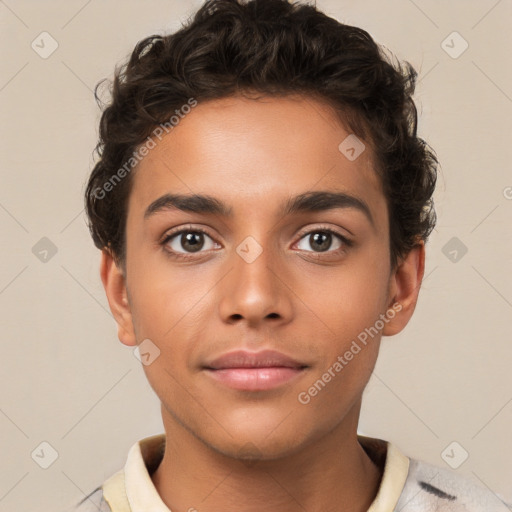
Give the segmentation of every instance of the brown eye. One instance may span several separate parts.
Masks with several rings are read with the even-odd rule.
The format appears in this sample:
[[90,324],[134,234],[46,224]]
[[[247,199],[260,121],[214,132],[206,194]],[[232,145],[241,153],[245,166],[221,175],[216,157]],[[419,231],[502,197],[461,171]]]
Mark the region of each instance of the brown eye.
[[171,252],[183,254],[191,254],[200,252],[203,249],[211,249],[215,247],[213,240],[203,231],[195,229],[187,229],[176,232],[167,236],[162,244],[169,248]]
[[311,247],[316,248],[321,252],[323,252],[329,249],[332,243],[332,236],[330,233],[318,232],[311,235],[310,236],[309,240]]
[[[341,248],[344,244],[349,245],[349,242],[342,236],[330,230],[317,230],[307,233],[301,240],[301,242],[306,241],[313,250],[308,252],[325,252],[331,249],[335,250]],[[308,251],[308,249],[299,245],[299,249]],[[332,244],[337,241],[337,244],[333,249]]]
[[187,233],[181,233],[179,240],[182,247],[191,252],[196,252],[200,250],[204,245],[204,236],[202,233],[194,232]]

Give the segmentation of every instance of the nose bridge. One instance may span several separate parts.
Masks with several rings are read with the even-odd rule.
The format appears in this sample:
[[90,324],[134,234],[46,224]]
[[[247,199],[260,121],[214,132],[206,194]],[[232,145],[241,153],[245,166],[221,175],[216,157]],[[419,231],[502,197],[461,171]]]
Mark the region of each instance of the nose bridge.
[[232,269],[228,276],[228,281],[223,289],[220,307],[220,312],[224,320],[235,317],[242,317],[251,322],[260,321],[269,315],[275,316],[286,317],[290,314],[291,308],[286,289],[279,276],[280,260],[278,248],[272,242],[270,238],[263,234],[257,238],[249,235],[233,248],[230,258],[230,265]]

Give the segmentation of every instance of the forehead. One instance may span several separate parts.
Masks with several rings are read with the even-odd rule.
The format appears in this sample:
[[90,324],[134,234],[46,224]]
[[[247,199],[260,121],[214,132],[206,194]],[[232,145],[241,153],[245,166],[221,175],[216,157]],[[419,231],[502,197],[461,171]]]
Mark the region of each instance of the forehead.
[[274,205],[278,208],[277,198],[303,193],[309,190],[334,190],[365,198],[370,207],[377,210],[384,205],[381,183],[374,169],[372,152],[368,144],[363,145],[340,121],[328,105],[310,97],[294,96],[253,99],[237,96],[200,103],[180,119],[172,131],[161,138],[138,165],[134,173],[132,190],[129,202],[129,213],[142,217],[147,206],[165,193],[205,194],[219,198],[241,214],[246,214],[257,206],[264,207],[267,212]]

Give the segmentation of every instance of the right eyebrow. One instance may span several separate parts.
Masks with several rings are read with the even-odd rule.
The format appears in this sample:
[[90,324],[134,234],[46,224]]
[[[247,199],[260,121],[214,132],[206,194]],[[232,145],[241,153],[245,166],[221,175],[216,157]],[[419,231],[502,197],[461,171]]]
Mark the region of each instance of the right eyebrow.
[[187,212],[219,215],[227,217],[232,217],[232,208],[227,206],[216,198],[206,195],[195,194],[191,195],[173,194],[165,194],[151,203],[147,208],[144,214],[144,220],[159,212],[169,210],[176,209]]

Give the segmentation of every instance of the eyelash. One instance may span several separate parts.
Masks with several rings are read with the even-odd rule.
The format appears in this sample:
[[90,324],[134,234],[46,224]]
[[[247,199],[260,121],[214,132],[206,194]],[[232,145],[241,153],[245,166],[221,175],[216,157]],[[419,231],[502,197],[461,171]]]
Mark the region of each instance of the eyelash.
[[[168,233],[160,243],[164,248],[165,253],[171,258],[179,260],[189,260],[196,259],[198,253],[179,253],[165,248],[169,241],[179,235],[186,233],[202,233],[213,239],[207,231],[201,228],[197,228],[190,226],[179,230]],[[301,240],[308,235],[321,232],[331,234],[340,239],[343,245],[343,246],[333,251],[326,251],[327,254],[335,254],[340,253],[353,246],[353,241],[347,238],[331,228],[321,226],[319,227],[301,234],[299,240]],[[315,254],[319,257],[324,253],[322,252],[306,251]]]

